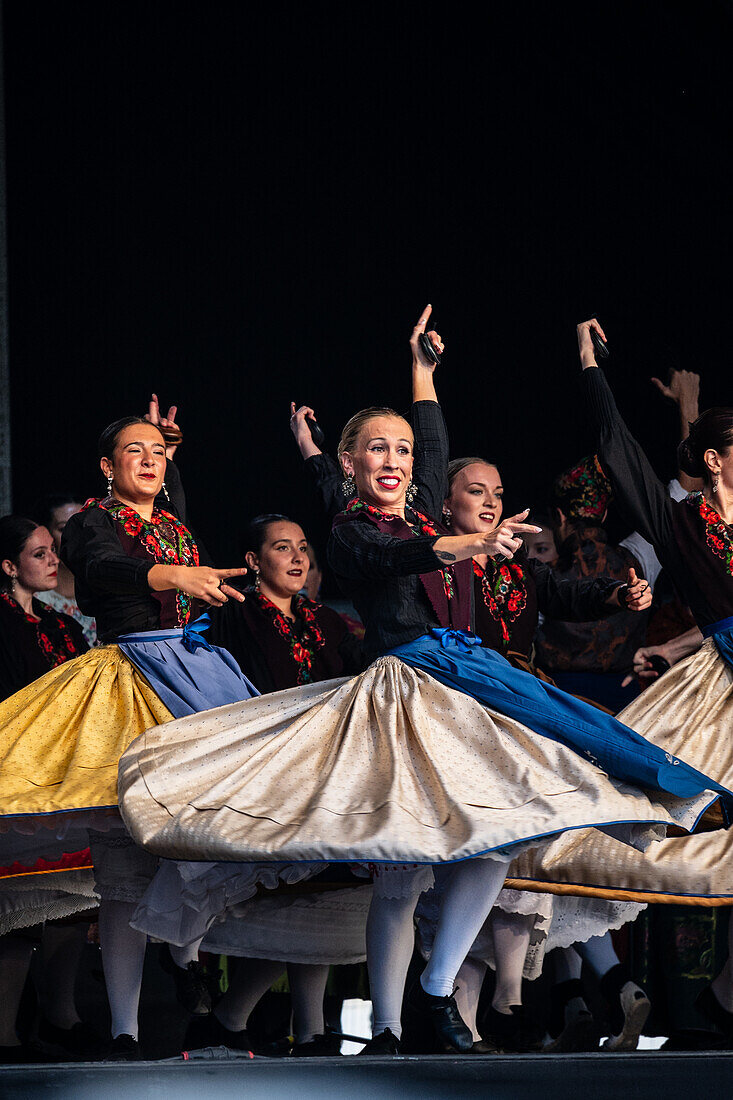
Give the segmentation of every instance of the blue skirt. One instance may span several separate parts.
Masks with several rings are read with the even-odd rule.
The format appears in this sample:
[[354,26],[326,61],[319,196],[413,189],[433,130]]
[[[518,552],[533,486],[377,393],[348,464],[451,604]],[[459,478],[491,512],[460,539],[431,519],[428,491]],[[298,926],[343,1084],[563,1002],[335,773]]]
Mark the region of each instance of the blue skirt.
[[186,628],[151,631],[121,636],[117,643],[122,652],[145,678],[162,701],[175,717],[179,718],[228,704],[241,702],[260,694],[254,685],[247,679],[230,653],[224,649],[210,645],[201,635],[208,625],[208,617],[204,616]]
[[517,669],[495,651],[482,647],[477,636],[442,628],[389,652],[414,668],[423,670],[443,684],[469,695],[478,701],[527,726],[535,732],[561,743],[592,762],[612,777],[643,789],[665,791],[682,798],[692,797],[706,790],[718,792],[727,823],[733,818],[733,793],[710,778],[659,748],[614,718],[523,671]]

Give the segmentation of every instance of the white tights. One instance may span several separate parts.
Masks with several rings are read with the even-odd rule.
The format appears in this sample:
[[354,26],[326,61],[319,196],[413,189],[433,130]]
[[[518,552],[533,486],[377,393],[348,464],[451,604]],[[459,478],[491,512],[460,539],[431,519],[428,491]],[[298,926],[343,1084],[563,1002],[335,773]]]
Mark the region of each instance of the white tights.
[[137,903],[102,899],[100,904],[99,929],[103,968],[111,1014],[111,1032],[113,1038],[125,1033],[137,1040],[138,1032],[138,1012],[146,944],[146,935],[131,928],[129,923]]
[[[490,859],[471,859],[457,864],[450,869],[443,893],[438,923],[430,959],[420,981],[424,989],[429,995],[446,996],[453,992],[459,969],[502,888],[506,874],[506,864]],[[375,894],[371,904],[367,922],[367,958],[374,1013],[373,1034],[378,1035],[388,1027],[397,1038],[401,1033],[401,1008],[405,982],[414,944],[413,918],[417,897],[388,898]]]

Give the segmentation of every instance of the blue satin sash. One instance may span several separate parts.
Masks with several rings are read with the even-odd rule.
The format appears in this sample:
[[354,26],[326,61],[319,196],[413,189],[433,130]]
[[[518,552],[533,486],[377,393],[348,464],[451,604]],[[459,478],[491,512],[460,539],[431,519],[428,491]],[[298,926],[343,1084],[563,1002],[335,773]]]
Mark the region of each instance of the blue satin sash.
[[506,716],[515,719],[539,734],[562,743],[615,778],[641,788],[665,791],[685,799],[707,790],[719,792],[726,817],[733,816],[733,793],[712,779],[654,745],[615,718],[513,666],[498,653],[482,646],[475,635],[442,627],[389,652],[411,666],[424,671],[445,685],[460,691]]

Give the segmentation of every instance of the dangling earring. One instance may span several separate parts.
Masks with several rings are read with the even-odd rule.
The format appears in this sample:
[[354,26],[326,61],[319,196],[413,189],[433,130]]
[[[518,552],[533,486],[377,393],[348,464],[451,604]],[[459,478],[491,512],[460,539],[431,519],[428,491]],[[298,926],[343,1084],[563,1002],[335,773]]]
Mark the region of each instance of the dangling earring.
[[408,504],[412,504],[416,497],[418,493],[418,489],[414,482],[410,479],[406,492],[406,500]]
[[356,486],[355,481],[352,475],[347,475],[342,483],[342,492],[351,500],[356,494]]
[[442,515],[444,526],[450,527],[451,523],[452,515],[450,509],[444,507]]
[[716,496],[719,482],[719,476],[714,475],[712,481],[712,494]]
[[14,597],[16,588],[16,579],[17,581],[16,575],[12,574],[11,577],[11,582],[10,586],[11,592],[11,597]]
[[107,475],[107,488],[108,496],[112,496],[113,475]]
[[254,586],[257,593],[260,589],[260,570],[256,568],[255,573],[255,582]]
[[162,491],[167,501],[170,502],[170,497],[165,483],[163,480],[162,487]]

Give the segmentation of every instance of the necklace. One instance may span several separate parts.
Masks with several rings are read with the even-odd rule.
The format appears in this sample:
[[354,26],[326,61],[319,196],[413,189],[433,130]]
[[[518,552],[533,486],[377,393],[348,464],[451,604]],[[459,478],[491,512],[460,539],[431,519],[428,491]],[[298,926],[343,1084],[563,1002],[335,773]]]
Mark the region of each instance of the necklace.
[[697,491],[688,495],[686,499],[688,504],[697,510],[703,522],[707,544],[715,555],[724,561],[728,573],[733,575],[733,534],[730,525],[726,524],[720,515],[708,502],[701,491]]

